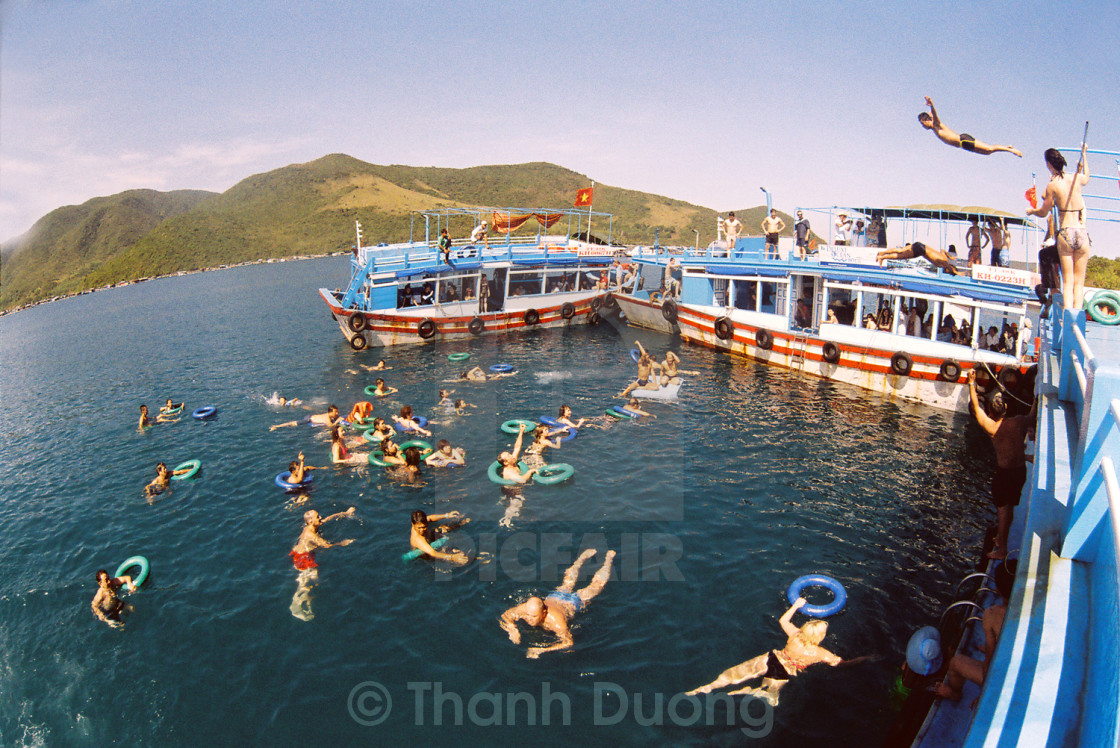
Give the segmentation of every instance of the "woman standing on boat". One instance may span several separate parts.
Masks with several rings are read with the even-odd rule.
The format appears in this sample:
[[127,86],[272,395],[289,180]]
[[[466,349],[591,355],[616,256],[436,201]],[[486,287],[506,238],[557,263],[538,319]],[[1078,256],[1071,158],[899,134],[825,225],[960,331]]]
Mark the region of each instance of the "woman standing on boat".
[[1066,160],[1057,149],[1051,148],[1045,151],[1044,158],[1052,176],[1043,194],[1042,204],[1036,209],[1028,209],[1026,214],[1045,218],[1054,206],[1058,208],[1060,228],[1058,232],[1057,243],[1062,280],[1063,303],[1066,309],[1077,310],[1082,308],[1085,276],[1090,253],[1091,241],[1084,224],[1085,205],[1082,195],[1082,186],[1088,183],[1089,175],[1086,160],[1086,146],[1084,142],[1079,163],[1074,175],[1065,175]]

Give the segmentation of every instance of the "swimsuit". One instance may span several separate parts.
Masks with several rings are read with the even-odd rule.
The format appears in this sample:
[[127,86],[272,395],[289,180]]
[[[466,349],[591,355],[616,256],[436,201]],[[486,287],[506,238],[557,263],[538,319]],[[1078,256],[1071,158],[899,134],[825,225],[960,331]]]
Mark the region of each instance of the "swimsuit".
[[575,613],[581,612],[583,606],[583,602],[579,595],[573,592],[561,590],[555,590],[546,597],[546,600],[554,600],[572,607]]
[[638,379],[637,382],[639,386],[644,386],[648,384],[649,380],[647,379]]
[[1019,504],[1023,486],[1026,479],[1026,464],[1011,468],[997,467],[991,481],[992,499],[993,503],[996,507],[1015,506]]
[[775,680],[787,681],[797,673],[790,673],[784,666],[774,650],[768,653],[767,662],[767,669],[763,677],[768,679]]
[[1076,252],[1084,248],[1088,250],[1092,243],[1086,229],[1079,227],[1064,227],[1058,231],[1058,236],[1063,239],[1072,251]]
[[919,242],[915,242],[911,245],[911,249],[914,253],[914,258],[923,258],[928,259],[926,255],[926,249],[925,245]]
[[318,568],[312,552],[299,552],[293,549],[289,554],[292,560],[294,568],[301,571]]
[[766,243],[770,244],[774,244],[778,243],[779,233],[766,233]]
[[975,138],[969,134],[963,133],[959,135],[960,143],[960,147],[965,150],[971,152],[975,152]]

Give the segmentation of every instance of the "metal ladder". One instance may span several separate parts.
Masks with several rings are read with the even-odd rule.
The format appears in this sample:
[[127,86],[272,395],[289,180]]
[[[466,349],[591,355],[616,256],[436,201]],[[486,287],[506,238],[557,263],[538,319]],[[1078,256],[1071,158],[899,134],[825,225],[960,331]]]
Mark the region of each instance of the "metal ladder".
[[797,371],[803,371],[805,363],[805,351],[807,347],[808,339],[808,335],[803,331],[798,331],[795,336],[791,345],[790,360],[792,369],[793,362],[797,360]]

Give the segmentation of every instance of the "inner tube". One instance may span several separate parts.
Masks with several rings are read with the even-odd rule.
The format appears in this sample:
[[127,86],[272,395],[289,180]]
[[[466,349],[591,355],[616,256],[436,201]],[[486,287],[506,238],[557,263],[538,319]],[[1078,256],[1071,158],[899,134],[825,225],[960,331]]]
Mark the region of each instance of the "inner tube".
[[536,427],[537,423],[527,419],[511,419],[501,424],[500,428],[504,433],[516,435],[520,431],[519,426],[524,423],[526,433],[530,432]]
[[578,430],[570,427],[565,427],[567,433],[563,436],[559,437],[561,443],[570,441],[575,438],[578,434]]
[[890,362],[891,371],[898,376],[908,376],[913,368],[913,361],[910,355],[902,351],[898,351],[892,355]]
[[714,330],[717,337],[721,340],[725,341],[731,339],[734,334],[734,326],[731,320],[727,316],[716,318],[714,325]]
[[173,473],[187,468],[188,472],[180,475],[173,475],[170,480],[184,480],[192,478],[197,474],[201,467],[201,462],[196,459],[181,463],[174,468]]
[[605,412],[606,415],[611,416],[617,419],[633,419],[638,417],[636,414],[620,406],[616,405],[613,406]]
[[397,465],[393,465],[383,460],[384,454],[381,450],[377,450],[370,453],[367,459],[371,465],[382,467],[394,467]]
[[592,312],[588,317],[587,322],[588,326],[594,326],[599,324],[601,320],[600,315],[596,312]]
[[574,474],[575,470],[571,465],[564,463],[555,463],[541,467],[533,476],[533,481],[540,484],[549,485],[558,483],[568,479]]
[[308,487],[313,481],[314,477],[311,473],[306,474],[303,480],[299,483],[292,483],[287,480],[291,475],[290,471],[285,471],[280,473],[275,477],[274,481],[277,486],[286,490]]
[[367,396],[377,397],[381,397],[381,395],[378,395],[376,391],[376,385],[370,385],[365,387],[363,391]]
[[626,408],[616,405],[615,409],[622,414],[631,418],[639,418],[640,414]]
[[115,573],[114,578],[122,576],[125,571],[134,566],[140,566],[140,571],[132,580],[134,586],[140,587],[147,578],[150,570],[150,565],[148,561],[144,556],[137,555],[129,558],[120,564]]
[[761,349],[769,351],[773,348],[773,343],[774,341],[772,333],[763,328],[760,328],[756,331],[755,338],[756,345]]
[[833,341],[826,341],[822,347],[822,358],[826,363],[833,364],[837,363],[840,359],[841,355],[839,348]]
[[476,336],[481,334],[485,329],[485,323],[480,317],[476,316],[468,322],[467,329],[471,334]]
[[458,352],[452,353],[447,356],[448,360],[452,362],[457,362],[466,360],[470,358],[470,353],[466,352]]
[[370,429],[362,433],[362,437],[368,442],[373,443],[379,443],[384,438],[378,435],[377,432],[372,429]]
[[[404,562],[412,561],[426,554],[421,549],[414,549],[401,555],[401,560]],[[430,545],[433,549],[437,549],[446,544],[449,540],[448,536],[443,536],[430,543]]]
[[364,334],[358,334],[350,339],[349,343],[352,349],[356,351],[364,350],[368,344]]
[[[501,476],[502,465],[496,460],[491,463],[488,469],[488,476],[491,481],[500,485],[519,485],[516,481],[506,479]],[[523,474],[528,466],[523,462],[519,461],[518,466]]]
[[525,325],[530,326],[538,324],[540,317],[539,312],[535,309],[530,308],[523,314],[523,321]]
[[676,303],[671,299],[666,299],[662,302],[661,309],[661,313],[664,319],[672,324],[678,320],[678,311]]
[[216,414],[217,410],[216,406],[204,406],[197,409],[192,412],[192,417],[196,419],[201,420],[211,417]]
[[592,312],[598,312],[602,307],[603,303],[601,297],[594,297],[590,303],[590,308]]
[[354,313],[347,319],[347,324],[350,330],[355,333],[360,333],[364,331],[369,323],[367,319],[362,313]]
[[491,372],[500,373],[509,372],[513,370],[513,365],[506,363],[499,363],[499,364],[490,365],[489,369]]
[[437,331],[436,323],[430,318],[424,318],[417,324],[417,332],[422,339],[429,339],[435,335]]
[[846,604],[847,594],[844,588],[836,579],[820,574],[812,574],[799,577],[792,583],[787,592],[787,598],[792,605],[799,597],[803,597],[803,591],[809,587],[824,587],[833,593],[834,599],[828,605],[818,605],[806,604],[800,610],[807,615],[816,618],[826,618],[840,612]]
[[559,420],[553,417],[542,415],[538,419],[541,423],[554,428],[565,426]]
[[169,409],[161,409],[158,415],[165,416],[175,416],[180,415],[183,411],[185,405],[181,404],[176,407]]
[[941,380],[954,383],[958,381],[962,371],[961,366],[955,359],[946,359],[941,363],[938,376]]
[[368,430],[373,428],[376,419],[372,417],[362,419],[356,419],[349,424],[356,430]]
[[[420,429],[424,429],[428,424],[428,419],[422,416],[413,416],[412,420],[416,422]],[[404,432],[407,430],[398,422],[395,422],[394,426],[397,431]]]
[[566,302],[562,305],[560,313],[562,318],[568,320],[572,318],[575,314],[575,306],[570,302]]
[[431,454],[434,450],[431,444],[422,440],[412,440],[401,443],[399,447],[402,452],[410,447],[417,447],[421,449],[421,459],[425,458]]
[[636,363],[640,362],[640,351],[637,349],[630,349],[629,353],[632,360]]

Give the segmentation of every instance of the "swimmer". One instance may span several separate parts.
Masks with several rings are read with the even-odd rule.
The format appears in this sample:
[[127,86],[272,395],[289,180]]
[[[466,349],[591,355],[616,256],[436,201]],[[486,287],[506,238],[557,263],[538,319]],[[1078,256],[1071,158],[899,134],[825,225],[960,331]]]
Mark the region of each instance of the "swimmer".
[[467,414],[465,411],[466,408],[476,408],[476,405],[468,403],[462,399],[456,399],[453,407],[456,414],[462,416]]
[[[526,456],[534,456],[538,459],[533,461],[540,466],[544,464],[543,455],[544,448],[550,448],[557,449],[561,448],[561,443],[559,438],[552,440],[552,436],[559,433],[565,433],[569,430],[565,428],[550,431],[548,427],[544,425],[537,425],[533,432],[534,440],[525,450]],[[525,459],[528,463],[528,457]]]
[[381,440],[392,438],[394,434],[393,428],[387,425],[382,417],[378,417],[373,420],[375,421],[371,430],[375,437]]
[[501,474],[504,479],[512,481],[518,484],[526,484],[539,469],[539,467],[529,467],[523,474],[518,464],[525,430],[525,424],[521,423],[512,451],[505,451],[499,454],[497,459],[502,466]]
[[382,461],[387,463],[392,466],[398,466],[406,464],[404,458],[401,454],[398,446],[393,442],[391,438],[386,438],[381,441],[380,450],[382,453]]
[[421,427],[418,422],[414,420],[411,405],[404,405],[400,410],[399,415],[392,416],[393,420],[399,425],[404,432],[414,432],[426,436],[431,436],[431,432]]
[[125,604],[117,595],[117,591],[122,587],[127,585],[129,592],[135,592],[136,588],[131,577],[127,575],[115,578],[110,577],[106,569],[96,570],[95,576],[98,584],[98,589],[91,603],[91,608],[98,619],[115,628],[121,628],[125,624],[120,620],[121,612],[132,612],[132,606]]
[[166,402],[165,406],[161,407],[157,419],[158,422],[165,422],[178,420],[185,403],[180,403],[175,405],[169,397]]
[[452,464],[463,466],[465,465],[465,450],[462,448],[452,448],[450,442],[444,438],[436,442],[436,449],[423,461],[428,465],[434,467],[446,467]]
[[520,644],[521,636],[517,624],[522,621],[533,627],[540,628],[553,634],[559,639],[558,643],[543,647],[529,647],[525,655],[532,660],[544,653],[573,647],[574,642],[568,625],[572,617],[586,608],[587,604],[601,592],[608,581],[615,552],[608,549],[602,567],[596,572],[587,586],[577,591],[575,588],[581,566],[597,552],[593,548],[584,551],[570,568],[565,572],[562,585],[543,599],[533,596],[523,603],[505,611],[499,619],[500,625],[514,644]]
[[[827,631],[827,621],[813,619],[797,629],[791,622],[796,611],[806,604],[805,598],[798,598],[780,619],[779,623],[788,637],[786,646],[781,650],[772,650],[726,670],[713,682],[689,691],[686,695],[706,694],[716,689],[761,677],[761,688],[748,687],[728,693],[732,695],[749,694],[765,699],[773,706],[777,705],[780,690],[789,680],[811,665],[823,662],[835,667],[845,661],[833,653],[819,646]],[[872,658],[860,657],[845,662],[852,663]]]
[[156,495],[169,487],[172,476],[183,474],[190,472],[191,468],[186,468],[179,470],[173,471],[168,468],[164,462],[158,462],[156,468],[157,475],[145,488],[145,493],[149,498]]
[[348,464],[362,464],[368,460],[368,453],[351,453],[346,447],[342,432],[341,426],[335,426],[331,431],[331,452],[332,462],[337,464],[341,463]]
[[296,420],[270,426],[270,431],[280,428],[297,426],[303,424],[332,427],[338,424],[340,420],[338,406],[333,404],[330,404],[326,413],[309,415],[301,420]]
[[931,99],[927,96],[924,103],[931,109],[929,113],[923,112],[918,115],[919,122],[926,129],[932,130],[943,143],[955,147],[959,147],[967,151],[984,155],[990,155],[997,152],[1009,152],[1021,158],[1023,153],[1012,146],[1002,145],[990,145],[981,141],[966,133],[959,134],[947,127],[941,122]]
[[375,380],[375,390],[373,394],[377,397],[385,397],[391,394],[399,392],[397,388],[390,387],[386,387],[384,380],[381,377]]
[[624,407],[629,411],[639,416],[657,417],[655,415],[643,410],[641,406],[640,402],[637,398],[631,397],[630,399]]
[[701,373],[697,371],[682,370],[678,368],[681,360],[673,351],[666,351],[665,358],[661,365],[661,373],[660,382],[662,387],[672,384],[680,384],[681,380],[680,374],[684,374],[693,376],[697,376]]
[[459,378],[474,382],[483,382],[487,380],[486,375],[480,367],[476,366],[468,371],[463,371]]
[[[470,518],[464,518],[460,512],[454,511],[448,513],[428,515],[421,510],[412,511],[411,518],[410,545],[412,549],[419,550],[426,556],[430,558],[449,561],[458,565],[463,565],[469,562],[468,556],[461,551],[442,552],[433,548],[430,544],[447,533],[460,527],[469,522]],[[431,522],[451,520],[456,519],[461,521],[441,526],[433,526]]]
[[296,460],[289,462],[289,475],[285,482],[295,485],[302,483],[305,478],[308,471],[325,468],[319,467],[309,466],[305,464],[305,457],[301,450]]
[[402,464],[395,466],[386,468],[392,478],[398,481],[415,484],[423,484],[420,468],[421,459],[420,455],[421,453],[419,448],[415,446],[411,446],[404,450]]
[[364,420],[368,418],[372,411],[373,407],[372,403],[365,401],[360,401],[355,403],[351,411],[345,420],[352,423],[360,420]]
[[153,425],[149,418],[147,406],[142,404],[139,408],[140,414],[138,428],[143,429]]
[[437,407],[443,407],[449,410],[454,408],[454,403],[450,397],[453,391],[450,391],[442,388],[439,392],[439,400],[437,403]]
[[[577,430],[587,422],[587,418],[581,418],[576,421],[572,421],[572,411],[569,405],[562,405],[559,410],[557,420],[559,423]],[[557,432],[552,433],[562,433],[566,430],[561,430]]]
[[656,382],[651,382],[653,375],[652,373],[655,366],[659,366],[656,362],[644,348],[639,341],[635,341],[640,353],[638,364],[638,370],[637,379],[625,388],[617,397],[628,397],[633,390],[640,389],[657,390],[659,388]]
[[319,531],[324,523],[343,517],[353,517],[356,508],[350,507],[347,511],[334,514],[322,519],[316,510],[309,510],[302,515],[305,523],[300,535],[290,553],[294,568],[299,572],[297,579],[297,589],[292,599],[290,610],[293,616],[308,622],[315,617],[311,609],[311,585],[318,580],[317,564],[314,556],[316,549],[350,545],[354,539],[348,539],[335,543],[331,543],[322,538]]
[[915,258],[924,258],[936,267],[941,269],[951,275],[959,275],[958,271],[955,265],[945,252],[925,245],[919,242],[906,244],[903,248],[885,249],[878,251],[876,258],[877,263],[881,266],[884,260],[901,260]]
[[386,367],[384,360],[379,360],[378,364],[374,366],[366,365],[360,365],[368,371],[379,371],[388,370],[393,367]]

